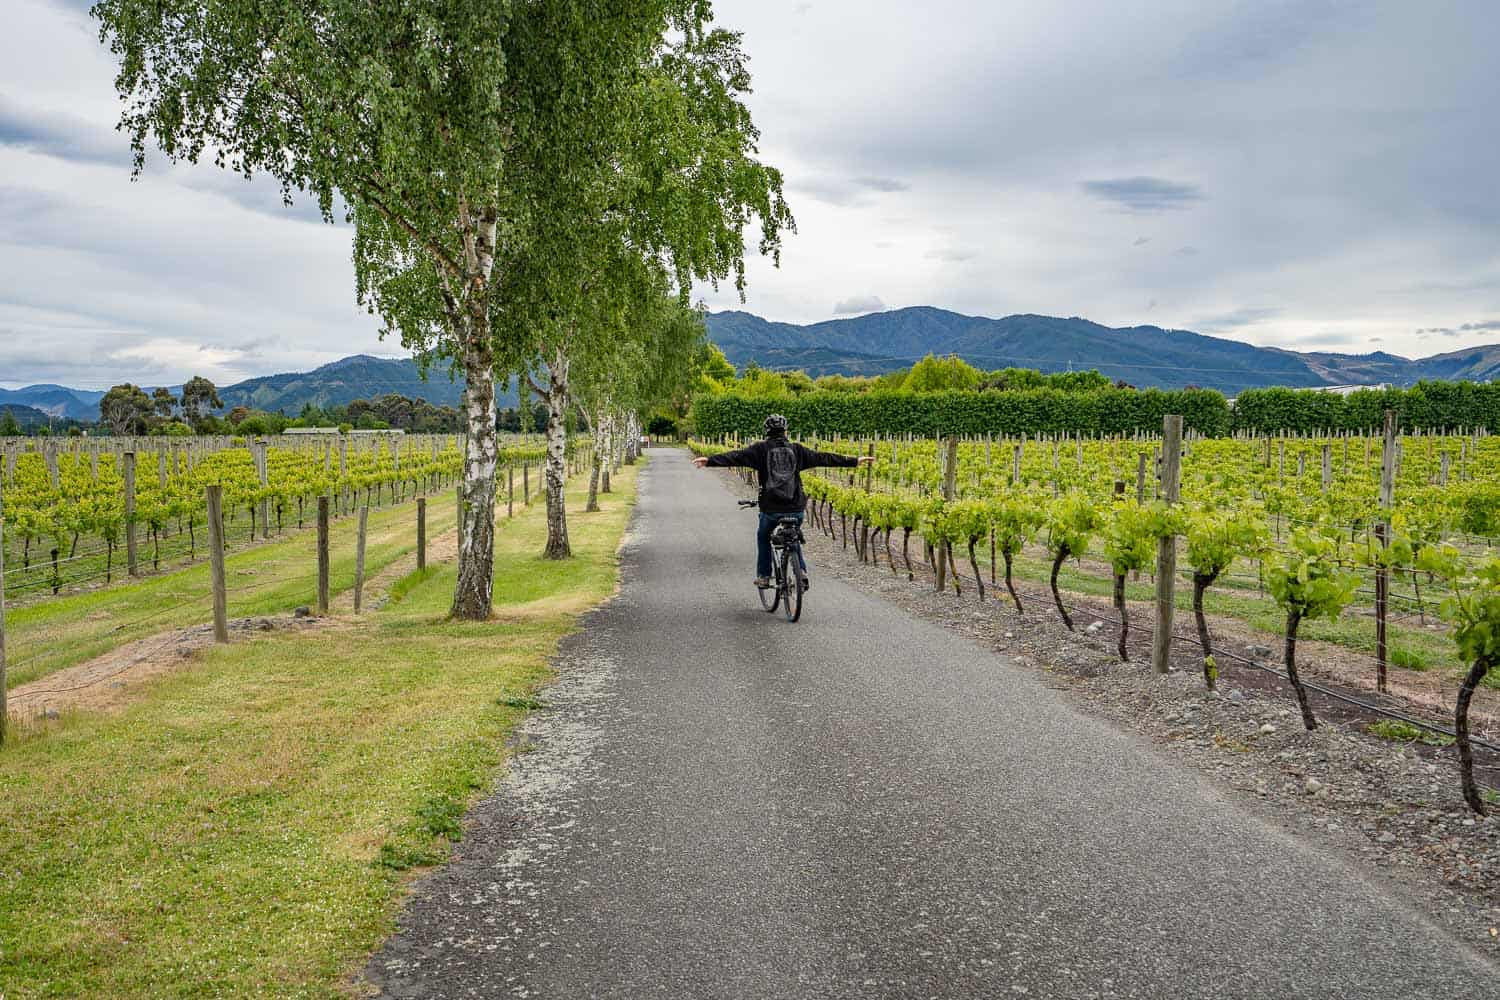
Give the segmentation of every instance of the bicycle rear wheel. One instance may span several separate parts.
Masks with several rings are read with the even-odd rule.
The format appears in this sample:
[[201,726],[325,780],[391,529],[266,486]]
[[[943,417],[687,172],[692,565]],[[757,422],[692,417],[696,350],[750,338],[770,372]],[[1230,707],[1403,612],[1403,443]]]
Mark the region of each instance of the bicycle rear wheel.
[[777,581],[773,576],[770,586],[762,588],[756,587],[764,610],[769,613],[774,613],[778,607],[781,591]]
[[782,551],[780,579],[785,589],[783,595],[785,617],[788,622],[795,622],[799,620],[802,608],[804,589],[803,583],[804,575],[800,565],[799,552],[790,546]]

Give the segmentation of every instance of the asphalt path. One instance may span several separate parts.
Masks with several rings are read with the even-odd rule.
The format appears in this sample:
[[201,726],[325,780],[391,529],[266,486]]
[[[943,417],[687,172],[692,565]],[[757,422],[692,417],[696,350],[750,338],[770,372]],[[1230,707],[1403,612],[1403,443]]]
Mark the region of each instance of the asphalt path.
[[1500,998],[1498,971],[1429,922],[1401,892],[1251,813],[1141,740],[1084,715],[1008,659],[811,569],[814,584],[799,624],[761,611],[752,588],[754,515],[738,511],[720,473],[693,470],[684,452],[655,450],[643,475],[641,502],[626,542],[622,591],[564,645],[559,680],[523,733],[529,744],[498,791],[478,806],[452,864],[419,882],[395,936],[370,963],[366,976],[387,997],[811,997]]

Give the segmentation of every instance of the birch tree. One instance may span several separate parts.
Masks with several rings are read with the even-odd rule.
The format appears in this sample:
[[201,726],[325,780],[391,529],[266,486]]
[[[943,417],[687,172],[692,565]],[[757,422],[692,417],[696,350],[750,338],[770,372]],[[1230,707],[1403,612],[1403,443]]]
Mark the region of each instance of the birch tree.
[[115,85],[125,104],[120,120],[141,171],[149,145],[176,162],[208,160],[244,175],[269,174],[277,179],[288,202],[299,191],[316,200],[328,222],[340,215],[353,225],[356,297],[425,365],[446,361],[463,377],[468,444],[463,473],[462,545],[452,614],[469,619],[488,618],[492,603],[494,502],[497,459],[494,377],[497,358],[521,353],[494,328],[510,277],[497,261],[514,259],[552,223],[529,199],[547,177],[564,177],[598,160],[668,30],[684,35],[709,17],[709,5],[693,0],[431,0],[270,0],[256,4],[201,0],[102,0],[93,8],[103,39],[120,62]]
[[[714,283],[731,278],[743,289],[746,228],[757,218],[760,224],[759,251],[778,258],[782,232],[794,225],[782,195],[782,175],[756,158],[758,133],[742,99],[750,84],[739,34],[711,26],[706,4],[696,16],[680,23],[680,32],[659,42],[646,69],[627,94],[616,130],[601,134],[601,155],[565,173],[540,173],[528,200],[545,223],[507,268],[519,285],[496,322],[509,328],[511,340],[527,345],[517,367],[530,388],[547,406],[545,483],[548,519],[547,558],[569,556],[565,503],[565,419],[573,398],[570,379],[574,366],[596,354],[613,363],[622,302],[649,302],[658,296],[664,271],[686,299],[694,280]],[[629,407],[621,415],[634,427]],[[633,437],[624,446],[633,455]]]

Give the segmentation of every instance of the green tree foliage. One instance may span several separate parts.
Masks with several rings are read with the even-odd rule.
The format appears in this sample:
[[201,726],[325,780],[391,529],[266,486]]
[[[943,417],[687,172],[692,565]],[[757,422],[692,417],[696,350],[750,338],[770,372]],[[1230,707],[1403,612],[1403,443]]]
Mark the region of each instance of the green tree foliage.
[[19,423],[12,412],[7,409],[0,413],[0,436],[20,436],[23,432]]
[[101,422],[116,436],[143,435],[147,433],[154,410],[152,398],[142,389],[130,382],[111,387],[100,401]]
[[[487,618],[492,601],[496,444],[494,375],[536,361],[535,330],[505,295],[513,287],[525,306],[580,294],[579,269],[594,267],[598,254],[572,255],[573,237],[597,248],[599,228],[621,226],[686,288],[690,277],[743,276],[741,231],[752,213],[765,221],[760,248],[775,253],[778,230],[788,223],[774,171],[753,176],[741,162],[729,177],[707,176],[753,144],[753,127],[738,97],[750,82],[736,36],[711,29],[711,7],[700,0],[544,0],[532,3],[438,0],[420,5],[382,0],[306,0],[297,4],[159,3],[154,0],[103,0],[92,9],[121,68],[115,83],[126,105],[121,121],[142,167],[149,143],[173,159],[197,160],[206,149],[229,170],[274,175],[286,193],[307,192],[331,221],[339,205],[353,224],[356,289],[359,300],[426,363],[448,359],[464,374],[468,448],[463,480],[463,543],[452,612],[462,618]],[[687,253],[659,254],[685,228],[695,234]],[[758,189],[760,197],[718,200],[724,184],[737,193]],[[566,309],[541,331],[571,327]],[[574,230],[575,208],[596,226]]]
[[982,373],[957,356],[950,355],[940,359],[929,353],[907,373],[901,385],[902,389],[909,392],[931,392],[943,390],[973,390],[978,388],[983,378]]
[[218,395],[214,383],[200,376],[196,376],[184,384],[179,402],[183,417],[201,433],[205,432],[206,422],[212,418],[213,412],[222,408],[223,404]]

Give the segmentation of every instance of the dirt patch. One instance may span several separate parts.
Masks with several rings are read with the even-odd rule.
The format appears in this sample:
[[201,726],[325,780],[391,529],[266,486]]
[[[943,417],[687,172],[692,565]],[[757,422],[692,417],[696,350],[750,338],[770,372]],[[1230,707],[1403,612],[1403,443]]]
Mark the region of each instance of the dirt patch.
[[[1370,734],[1367,727],[1383,716],[1314,693],[1311,699],[1321,725],[1307,733],[1265,635],[1231,618],[1212,622],[1220,676],[1217,692],[1207,692],[1201,673],[1201,653],[1191,641],[1176,641],[1171,673],[1159,676],[1150,669],[1150,605],[1132,605],[1131,662],[1117,658],[1115,612],[1107,600],[1063,592],[1078,632],[1065,630],[1045,589],[1018,586],[1026,612],[1018,615],[1000,584],[980,602],[966,558],[958,554],[963,594],[935,593],[933,573],[923,564],[920,538],[911,547],[916,580],[908,583],[898,535],[893,544],[898,573],[885,564],[883,541],[874,546],[880,565],[859,562],[853,542],[826,536],[811,517],[806,532],[813,576],[833,576],[971,638],[1042,674],[1050,685],[1069,694],[1081,709],[1145,738],[1213,781],[1246,808],[1343,855],[1361,868],[1398,881],[1425,913],[1489,956],[1500,956],[1500,817],[1473,817],[1461,799],[1454,749],[1385,740]],[[1441,724],[1451,724],[1452,700],[1442,698],[1441,677],[1402,676],[1401,694],[1375,695],[1371,659],[1333,644],[1298,642],[1312,680],[1364,702]],[[1480,750],[1477,770],[1481,781],[1500,786],[1500,754]],[[1497,706],[1482,692],[1476,709],[1493,740]],[[1191,614],[1178,613],[1178,636],[1193,629]],[[1261,667],[1224,657],[1229,650]]]
[[[196,652],[215,644],[211,623],[170,631],[128,643],[95,658],[11,690],[8,695],[9,714],[21,721],[54,719],[71,710],[116,710],[138,697],[146,685],[158,677],[189,667]],[[235,619],[228,624],[232,641],[241,641],[261,634],[326,626],[328,620],[308,617],[282,616]]]
[[[364,608],[372,610],[380,608],[388,601],[391,588],[399,581],[417,569],[416,552],[394,561],[378,573],[365,581],[363,599]],[[456,528],[437,536],[430,536],[427,541],[427,563],[429,567],[456,559],[458,555],[458,537]],[[332,599],[330,610],[335,613],[353,612],[353,592],[352,588],[337,595]]]

